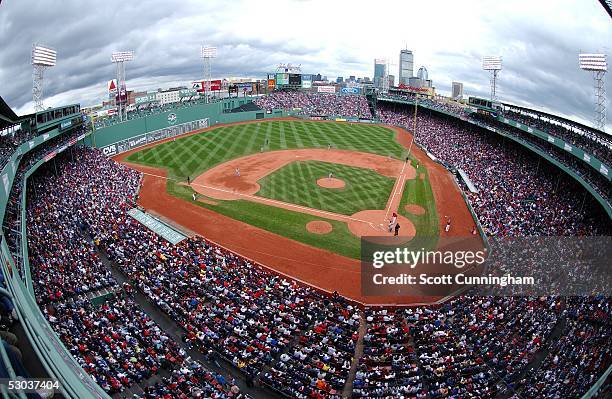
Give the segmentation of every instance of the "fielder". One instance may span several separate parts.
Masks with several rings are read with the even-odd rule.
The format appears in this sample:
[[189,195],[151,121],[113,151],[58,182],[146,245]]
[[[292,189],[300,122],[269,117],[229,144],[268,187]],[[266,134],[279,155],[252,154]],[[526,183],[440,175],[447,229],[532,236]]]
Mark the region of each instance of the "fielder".
[[397,220],[397,214],[394,212],[393,211],[392,217],[389,222],[388,229],[389,232],[392,232],[393,230],[393,226],[396,224]]

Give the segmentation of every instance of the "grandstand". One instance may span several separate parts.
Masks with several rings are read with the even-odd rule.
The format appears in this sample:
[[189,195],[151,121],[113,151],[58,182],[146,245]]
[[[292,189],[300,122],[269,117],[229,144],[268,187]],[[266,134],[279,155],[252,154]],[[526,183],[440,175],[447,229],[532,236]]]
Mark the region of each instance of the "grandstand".
[[[218,124],[289,115],[306,118],[377,122],[413,129],[415,99],[408,96],[379,95],[375,121],[363,95],[343,96],[325,93],[276,92],[252,101],[182,104],[149,112],[134,111],[124,123],[116,120],[83,124],[78,104],[18,117],[0,100],[2,140],[2,217],[3,299],[0,313],[19,333],[15,341],[5,332],[0,350],[6,375],[57,378],[63,397],[248,397],[336,398],[431,397],[533,398],[580,397],[604,381],[611,369],[610,297],[492,297],[463,294],[440,304],[398,308],[363,306],[334,293],[328,294],[281,275],[197,235],[170,242],[129,216],[137,201],[144,174],[107,158],[105,150],[120,140],[131,141],[118,152],[138,148],[137,138],[145,134],[144,144]],[[477,190],[463,190],[487,238],[535,236],[610,236],[610,179],[606,173],[611,159],[609,141],[601,133],[558,117],[506,104],[486,115],[462,104],[419,99],[417,144],[452,171],[461,170]],[[151,135],[168,124],[168,116],[173,113],[186,128]],[[20,363],[15,348],[24,353]],[[206,119],[205,126],[191,123]]]

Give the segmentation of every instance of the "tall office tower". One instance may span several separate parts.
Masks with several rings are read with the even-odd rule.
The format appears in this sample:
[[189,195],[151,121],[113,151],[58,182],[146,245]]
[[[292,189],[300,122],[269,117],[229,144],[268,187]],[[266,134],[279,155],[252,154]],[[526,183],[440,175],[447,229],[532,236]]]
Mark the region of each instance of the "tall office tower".
[[413,69],[414,59],[412,51],[405,49],[400,51],[399,74],[399,84],[403,84],[407,85],[410,78],[414,76],[413,73]]
[[375,59],[374,62],[374,79],[373,79],[375,87],[380,88],[383,86],[383,80],[385,76],[386,72],[386,61],[382,59]]
[[463,83],[459,82],[452,82],[452,98],[456,100],[458,100],[462,99],[463,95]]

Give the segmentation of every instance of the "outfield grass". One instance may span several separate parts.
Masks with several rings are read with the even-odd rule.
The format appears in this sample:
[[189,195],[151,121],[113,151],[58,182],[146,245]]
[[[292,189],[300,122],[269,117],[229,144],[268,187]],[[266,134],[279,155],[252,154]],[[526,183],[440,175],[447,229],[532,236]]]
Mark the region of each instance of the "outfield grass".
[[262,148],[266,150],[278,150],[308,148],[327,148],[330,144],[335,148],[374,153],[401,159],[405,157],[406,149],[394,140],[395,133],[387,128],[375,125],[339,123],[322,123],[302,121],[272,121],[249,124],[225,126],[202,134],[188,136],[131,154],[126,160],[150,166],[166,168],[170,177],[185,181],[188,176],[194,177],[216,165],[238,157],[260,152]]
[[[369,169],[319,161],[294,161],[258,181],[261,188],[256,195],[308,207],[346,215],[351,215],[362,210],[371,209],[384,209],[396,179],[381,175],[374,171]],[[338,189],[321,187],[315,182],[319,179],[328,177],[331,171],[334,177],[345,181],[345,187]]]
[[[176,183],[186,180],[188,175],[192,178],[216,165],[238,157],[270,150],[309,148],[326,148],[330,144],[335,148],[374,153],[403,160],[408,151],[395,140],[395,132],[385,127],[365,124],[327,123],[300,121],[271,121],[250,124],[226,126],[200,134],[188,136],[137,152],[127,157],[126,161],[166,169],[168,174],[167,191],[173,195],[191,202],[192,188]],[[212,199],[216,204],[198,202],[197,205],[280,235],[317,247],[329,250],[348,257],[360,258],[360,240],[350,233],[345,223],[242,200],[226,201]],[[417,227],[417,235],[437,232],[437,216],[428,178],[417,182],[409,181],[402,202],[419,204],[429,210],[422,216],[408,215],[400,209],[400,213],[410,218]],[[342,211],[314,207],[344,214],[354,213],[349,207],[354,205],[356,210],[384,208],[390,192],[389,188],[382,206],[371,207],[372,203],[380,203],[380,199],[368,198],[362,193],[348,193],[355,198],[359,197],[368,202],[362,207],[356,203],[341,206],[347,207]],[[305,224],[314,220],[324,220],[332,224],[333,232],[323,235],[311,234],[305,228]],[[278,179],[266,195],[274,195],[276,199],[288,200],[276,197],[290,195],[279,189],[282,179]],[[284,185],[291,188],[296,183],[295,179],[288,179]],[[288,202],[303,204],[294,196]],[[320,200],[311,198],[307,200],[312,204]],[[333,164],[336,171],[344,165]],[[394,180],[387,177],[392,188]],[[429,205],[419,201],[430,201]],[[330,171],[325,169],[324,177]],[[313,188],[319,187],[313,181]],[[380,180],[386,177],[377,175]],[[376,191],[383,191],[382,187]]]
[[[422,247],[427,248],[434,248],[437,243],[439,235],[439,229],[438,218],[434,195],[429,181],[428,170],[421,166],[417,170],[417,174],[416,179],[407,180],[399,207],[399,214],[408,218],[414,225],[416,229],[416,234],[413,240],[411,241],[410,246],[416,248]],[[405,210],[406,204],[415,204],[424,208],[426,212],[422,215],[415,215]],[[416,168],[419,163],[416,159],[411,159],[412,166]],[[424,173],[424,179],[419,178],[420,173]]]

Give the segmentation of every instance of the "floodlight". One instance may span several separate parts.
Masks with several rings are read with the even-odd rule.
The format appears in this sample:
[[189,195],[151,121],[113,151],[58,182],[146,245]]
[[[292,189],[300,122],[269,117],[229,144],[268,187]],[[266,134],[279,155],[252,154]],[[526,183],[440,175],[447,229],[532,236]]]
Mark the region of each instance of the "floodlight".
[[583,70],[592,72],[594,81],[595,99],[594,109],[595,113],[593,127],[598,130],[605,131],[606,119],[606,108],[605,77],[607,70],[607,54],[591,53],[583,53],[579,55],[579,67]]
[[132,51],[121,51],[119,52],[113,52],[111,57],[111,61],[115,63],[116,62],[121,62],[132,61],[134,58],[134,52]]
[[117,109],[120,121],[127,119],[127,111],[125,101],[127,100],[125,97],[126,90],[125,77],[125,62],[134,61],[134,51],[123,51],[113,52],[111,56],[111,62],[116,64],[117,68],[117,94],[116,101]]
[[216,58],[217,54],[217,47],[211,46],[206,44],[201,46],[201,57],[204,63],[204,90],[205,102],[209,102],[210,93],[211,91],[212,69],[211,64],[213,58]]
[[201,48],[201,58],[216,58],[217,54],[217,47],[209,46],[204,44]]
[[606,54],[579,54],[579,64],[581,69],[589,71],[607,71],[607,58]]
[[491,71],[500,70],[502,69],[502,57],[500,56],[484,56],[482,60],[482,64],[483,70]]
[[32,90],[34,106],[36,111],[40,111],[44,110],[43,99],[44,71],[48,68],[56,66],[56,60],[57,54],[56,50],[44,45],[36,44],[36,43],[32,45],[31,63],[33,67],[33,83]]
[[34,44],[32,50],[32,59],[31,61],[32,65],[37,65],[51,67],[56,65],[56,58],[57,52],[53,49],[43,45]]

